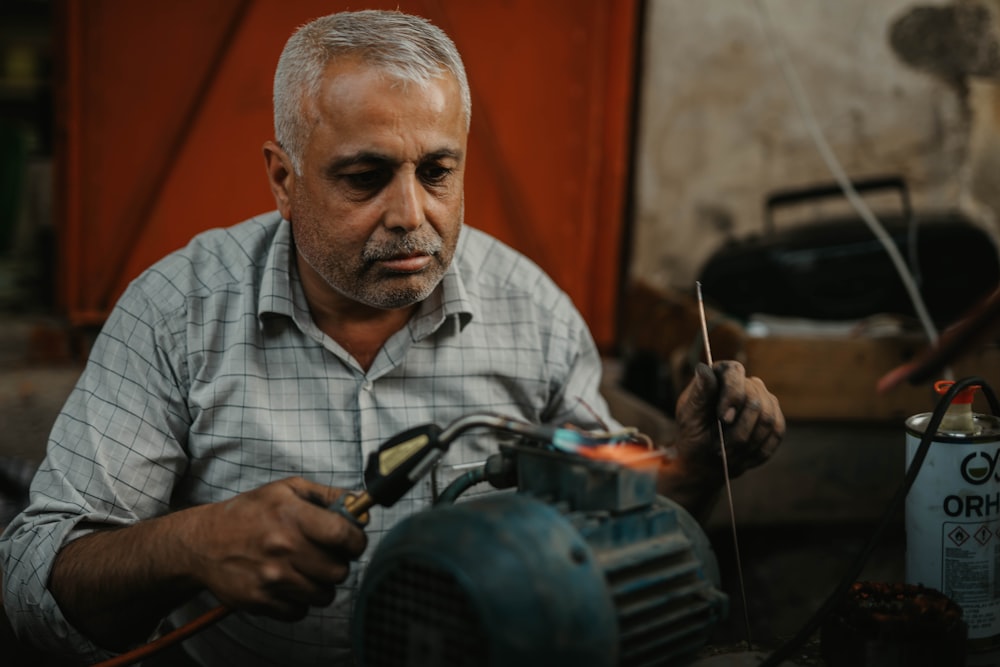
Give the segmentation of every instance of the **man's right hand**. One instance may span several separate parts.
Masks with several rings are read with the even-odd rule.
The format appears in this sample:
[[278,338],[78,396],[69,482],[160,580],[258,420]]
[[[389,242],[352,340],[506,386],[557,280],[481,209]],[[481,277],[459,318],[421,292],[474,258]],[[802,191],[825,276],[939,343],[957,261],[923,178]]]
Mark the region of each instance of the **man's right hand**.
[[188,524],[183,538],[192,557],[191,568],[200,582],[228,606],[285,620],[299,620],[313,606],[327,606],[333,601],[337,585],[347,578],[350,562],[360,556],[367,544],[366,534],[347,518],[326,508],[346,491],[317,484],[301,478],[290,478],[271,483],[223,502],[195,508],[198,517]]
[[64,546],[55,559],[49,581],[50,589],[69,621],[104,648],[120,650],[145,641],[161,619],[200,590],[208,588],[226,606],[288,620],[303,618],[310,606],[326,606],[334,599],[336,585],[347,577],[350,561],[359,557],[368,542],[363,531],[343,515],[326,508],[345,492],[296,477],[277,481],[218,503],[201,505],[115,529],[99,529]]

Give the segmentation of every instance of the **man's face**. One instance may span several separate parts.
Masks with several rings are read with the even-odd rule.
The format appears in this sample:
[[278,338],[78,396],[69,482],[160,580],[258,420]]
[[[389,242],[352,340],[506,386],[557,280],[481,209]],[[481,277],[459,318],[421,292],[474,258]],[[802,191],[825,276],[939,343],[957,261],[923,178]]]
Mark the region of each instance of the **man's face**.
[[463,184],[467,135],[458,85],[451,76],[435,79],[426,85],[403,83],[357,61],[335,63],[327,69],[318,97],[305,103],[317,119],[300,161],[300,173],[289,176],[287,210],[281,211],[291,223],[305,283],[323,286],[323,298],[336,302],[345,298],[379,309],[403,308],[426,298],[438,284],[452,260],[463,217]]

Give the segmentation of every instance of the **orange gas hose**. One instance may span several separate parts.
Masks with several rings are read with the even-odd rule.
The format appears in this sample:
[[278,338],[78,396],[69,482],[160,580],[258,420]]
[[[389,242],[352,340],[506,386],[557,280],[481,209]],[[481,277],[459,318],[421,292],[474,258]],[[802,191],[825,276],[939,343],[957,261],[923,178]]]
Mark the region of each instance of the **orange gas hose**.
[[[124,667],[165,649],[169,646],[183,640],[220,620],[233,611],[230,607],[222,605],[212,609],[188,623],[170,632],[155,640],[113,658],[92,665],[91,667]],[[376,503],[366,490],[355,493],[347,493],[339,498],[344,511],[362,525],[368,524],[368,510]]]
[[132,664],[164,649],[171,645],[189,637],[223,618],[232,612],[231,608],[221,605],[212,609],[188,623],[162,636],[155,640],[113,658],[92,665],[92,667],[121,667]]

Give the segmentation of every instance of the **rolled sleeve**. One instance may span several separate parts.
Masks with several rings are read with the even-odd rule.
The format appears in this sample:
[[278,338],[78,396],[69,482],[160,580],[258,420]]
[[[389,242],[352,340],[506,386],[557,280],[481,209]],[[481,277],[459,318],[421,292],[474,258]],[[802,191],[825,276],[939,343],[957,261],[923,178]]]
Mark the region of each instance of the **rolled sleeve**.
[[112,655],[94,645],[67,621],[47,586],[53,563],[63,545],[94,530],[123,526],[167,512],[175,484],[188,465],[184,450],[186,407],[181,381],[182,358],[165,318],[153,310],[149,297],[132,288],[121,300],[94,345],[86,367],[52,428],[46,456],[33,479],[28,507],[9,524],[0,540],[0,564],[3,568],[3,603],[16,634],[44,651],[100,659]]
[[73,538],[71,533],[84,534],[77,529],[82,516],[57,512],[54,507],[51,512],[43,510],[23,513],[10,524],[4,536],[1,550],[4,565],[3,596],[5,610],[18,637],[43,650],[54,653],[84,657],[89,661],[102,660],[113,654],[98,647],[68,622],[48,588],[47,584],[53,561],[60,548]]

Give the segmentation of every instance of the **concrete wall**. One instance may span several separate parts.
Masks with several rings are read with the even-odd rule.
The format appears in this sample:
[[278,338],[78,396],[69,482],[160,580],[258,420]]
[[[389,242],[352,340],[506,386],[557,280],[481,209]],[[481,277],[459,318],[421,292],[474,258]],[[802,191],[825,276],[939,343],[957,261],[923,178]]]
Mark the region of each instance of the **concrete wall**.
[[[838,0],[824,3],[795,0],[702,0],[648,0],[636,152],[635,221],[629,273],[657,286],[691,290],[703,263],[726,240],[761,232],[764,198],[775,190],[833,181],[797,107],[777,57],[783,49],[798,78],[820,130],[849,177],[897,174],[907,179],[919,215],[957,208],[993,234],[1000,197],[996,174],[1000,161],[1000,95],[997,91],[996,0],[916,3],[911,0]],[[872,200],[876,213],[895,207],[893,200]]]

